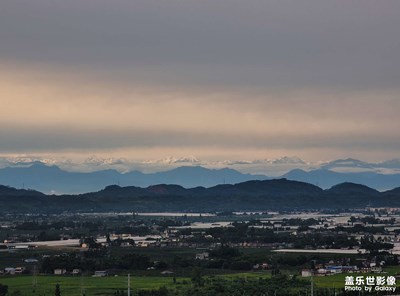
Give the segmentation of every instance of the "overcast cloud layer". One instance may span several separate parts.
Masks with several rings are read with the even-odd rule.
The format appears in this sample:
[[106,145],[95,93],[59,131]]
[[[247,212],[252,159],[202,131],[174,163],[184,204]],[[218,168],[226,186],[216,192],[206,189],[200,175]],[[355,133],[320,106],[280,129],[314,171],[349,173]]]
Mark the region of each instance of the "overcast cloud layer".
[[27,1],[11,0],[0,3],[0,154],[88,155],[97,154],[143,159],[163,157],[167,155],[192,155],[214,159],[252,159],[296,155],[311,161],[349,156],[369,160],[379,160],[399,157],[400,65],[400,0],[267,1],[203,0],[134,1],[72,0],[68,1],[46,0]]

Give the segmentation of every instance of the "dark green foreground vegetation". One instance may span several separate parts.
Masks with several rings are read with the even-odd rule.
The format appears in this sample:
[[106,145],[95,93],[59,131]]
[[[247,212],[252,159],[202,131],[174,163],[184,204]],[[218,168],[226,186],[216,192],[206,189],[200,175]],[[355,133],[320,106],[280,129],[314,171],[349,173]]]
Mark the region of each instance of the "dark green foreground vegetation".
[[[268,295],[287,296],[310,295],[311,287],[311,282],[309,278],[304,279],[286,274],[280,274],[272,276],[270,274],[257,272],[214,276],[203,276],[194,269],[190,278],[178,277],[167,277],[153,276],[131,277],[131,296],[138,296],[212,296],[259,296]],[[66,276],[62,277],[52,276],[18,276],[0,278],[0,284],[8,286],[8,294],[1,294],[2,289],[0,285],[0,296],[4,296],[55,295],[55,287],[59,283],[61,295],[70,296],[90,295],[107,296],[127,295],[127,276],[97,278],[89,277],[79,277]],[[346,273],[334,276],[314,278],[314,295],[364,295],[353,292],[344,292],[344,280]],[[390,293],[367,293],[365,295],[390,295]],[[394,274],[398,268],[391,268],[388,274]]]

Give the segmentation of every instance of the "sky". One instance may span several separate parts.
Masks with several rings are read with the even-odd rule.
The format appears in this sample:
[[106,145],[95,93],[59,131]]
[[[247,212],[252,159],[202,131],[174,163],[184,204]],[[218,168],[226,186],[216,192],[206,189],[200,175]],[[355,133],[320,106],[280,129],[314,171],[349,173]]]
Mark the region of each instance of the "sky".
[[314,161],[351,157],[372,161],[400,158],[400,84],[400,0],[350,0],[246,0],[112,0],[6,0],[0,2],[0,155],[40,155],[48,157],[86,157],[92,155],[133,159],[157,159],[172,155],[179,157],[190,155],[209,160],[241,159],[251,160],[279,157],[287,155]]

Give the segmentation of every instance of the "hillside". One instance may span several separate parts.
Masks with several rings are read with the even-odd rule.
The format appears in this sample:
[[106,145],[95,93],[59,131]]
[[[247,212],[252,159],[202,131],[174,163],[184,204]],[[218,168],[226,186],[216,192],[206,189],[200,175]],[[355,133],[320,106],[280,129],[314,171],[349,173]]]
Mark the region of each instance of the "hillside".
[[273,179],[275,180],[253,181],[244,182],[231,185],[223,184],[208,188],[198,187],[187,189],[178,185],[159,184],[143,188],[134,186],[124,187],[115,185],[109,186],[100,191],[77,195],[45,195],[39,192],[24,190],[20,190],[3,186],[0,187],[0,212],[5,213],[13,212],[26,213],[75,212],[144,211],[148,212],[167,211],[201,212],[216,211],[239,211],[248,210],[255,211],[278,210],[303,210],[360,208],[368,206],[383,207],[381,206],[400,207],[400,188],[381,193],[371,188],[359,184],[347,183],[339,184],[327,190],[322,189],[312,184],[284,179]]

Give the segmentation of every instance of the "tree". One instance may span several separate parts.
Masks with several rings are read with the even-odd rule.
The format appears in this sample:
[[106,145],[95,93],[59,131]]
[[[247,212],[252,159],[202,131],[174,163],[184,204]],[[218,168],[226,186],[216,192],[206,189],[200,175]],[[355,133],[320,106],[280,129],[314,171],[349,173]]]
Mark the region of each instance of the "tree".
[[99,243],[98,245],[96,238],[92,237],[87,237],[83,239],[81,239],[81,243],[83,243],[87,245],[89,249],[94,249],[99,247],[100,245]]
[[361,238],[361,242],[360,246],[363,250],[364,249],[371,254],[375,254],[380,252],[380,250],[387,250],[392,249],[394,245],[390,243],[386,243],[376,239],[371,235],[368,236],[365,236]]
[[202,276],[202,270],[199,268],[194,268],[192,271],[191,278],[192,282],[195,286],[200,287],[204,286],[205,281],[203,277]]
[[220,259],[231,259],[235,257],[239,257],[240,255],[240,253],[238,249],[232,248],[228,246],[221,246],[220,248],[213,250],[209,253],[210,257]]
[[153,289],[154,290],[139,290],[137,295],[140,296],[168,296],[168,289],[165,287],[161,287],[157,290]]
[[55,295],[56,296],[61,296],[60,285],[58,284],[56,284]]

